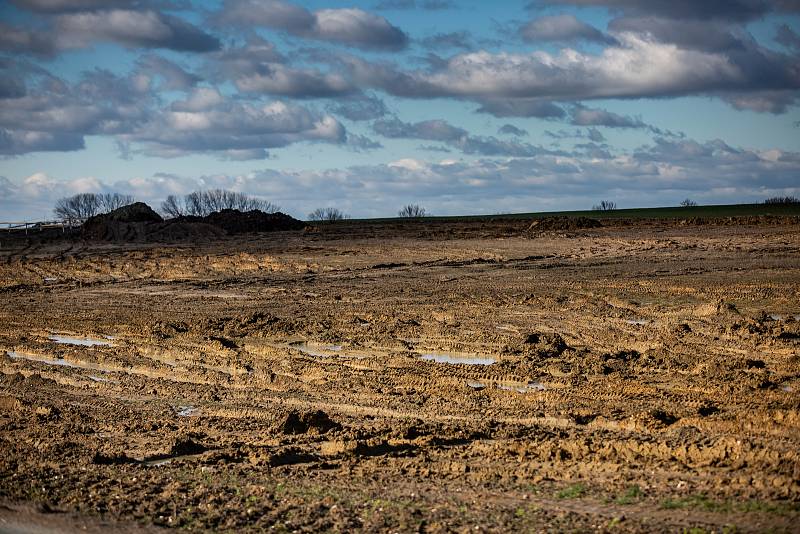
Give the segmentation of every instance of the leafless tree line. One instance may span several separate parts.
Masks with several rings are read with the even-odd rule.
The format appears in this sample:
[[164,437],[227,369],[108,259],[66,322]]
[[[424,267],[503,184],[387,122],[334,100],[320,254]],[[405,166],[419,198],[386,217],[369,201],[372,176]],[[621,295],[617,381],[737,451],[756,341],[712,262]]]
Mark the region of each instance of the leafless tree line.
[[410,204],[405,206],[398,212],[398,216],[402,218],[420,218],[426,216],[426,212],[425,208],[420,206],[416,204]]
[[107,213],[123,206],[129,205],[134,202],[133,196],[116,193],[96,194],[98,193],[82,193],[68,197],[64,197],[57,200],[54,209],[54,213],[59,219],[83,220],[98,214]]
[[764,202],[765,204],[774,205],[785,205],[800,204],[800,198],[792,196],[780,196],[768,198]]
[[309,214],[307,218],[311,221],[320,222],[333,222],[351,218],[351,217],[337,208],[331,207],[319,208]]
[[239,192],[220,189],[212,189],[214,190],[196,191],[181,197],[170,195],[161,204],[161,213],[170,218],[185,216],[204,216],[227,209],[235,209],[243,212],[257,210],[267,213],[275,213],[280,209],[276,204]]
[[618,207],[615,202],[607,200],[603,200],[598,204],[593,206],[592,209],[594,211],[610,211],[614,210]]

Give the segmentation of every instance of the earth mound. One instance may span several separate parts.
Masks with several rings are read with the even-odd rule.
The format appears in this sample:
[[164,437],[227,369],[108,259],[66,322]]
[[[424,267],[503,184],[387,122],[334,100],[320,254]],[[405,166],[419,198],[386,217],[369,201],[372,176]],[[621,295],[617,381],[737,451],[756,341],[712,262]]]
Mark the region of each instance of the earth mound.
[[225,209],[219,212],[215,212],[203,217],[183,217],[179,219],[188,222],[202,222],[220,228],[230,235],[245,233],[294,230],[300,230],[306,227],[305,223],[281,212],[267,213],[257,210],[243,212],[233,209]]
[[162,217],[146,204],[141,202],[136,203],[121,207],[108,213],[94,216],[88,219],[81,227],[82,237],[92,240],[117,241],[130,241],[145,240],[148,226],[154,224],[163,223]]
[[161,216],[144,203],[139,202],[116,209],[109,213],[95,216],[87,220],[82,227],[81,234],[84,239],[99,241],[148,242],[178,242],[216,239],[229,235],[248,233],[293,230],[299,230],[305,227],[304,223],[280,212],[267,213],[257,210],[245,212],[228,209],[202,217],[196,216],[185,216],[164,221]]
[[537,233],[555,231],[572,231],[584,229],[598,228],[603,226],[598,220],[585,217],[576,217],[559,216],[555,217],[547,217],[533,221],[527,230],[530,233]]

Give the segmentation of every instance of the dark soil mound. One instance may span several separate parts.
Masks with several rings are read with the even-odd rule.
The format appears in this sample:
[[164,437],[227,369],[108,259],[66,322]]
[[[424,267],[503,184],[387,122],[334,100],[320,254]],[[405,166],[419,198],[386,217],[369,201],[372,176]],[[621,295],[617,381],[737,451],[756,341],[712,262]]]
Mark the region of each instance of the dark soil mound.
[[296,411],[290,412],[279,426],[279,431],[286,435],[312,433],[323,434],[331,430],[337,430],[341,428],[340,424],[330,419],[324,411],[318,410],[311,412],[306,412],[301,414]]
[[189,222],[202,222],[222,229],[227,233],[231,235],[235,234],[248,233],[293,230],[299,230],[305,228],[306,224],[282,212],[270,213],[265,213],[259,210],[244,212],[231,209],[226,209],[219,212],[215,212],[205,217],[185,217],[178,219]]
[[555,231],[572,231],[584,229],[598,228],[603,226],[598,220],[585,217],[574,217],[561,216],[557,217],[547,217],[533,221],[528,228],[528,232],[535,233]]
[[81,227],[81,233],[84,238],[92,240],[117,241],[137,241],[146,240],[147,228],[151,224],[164,222],[162,218],[146,204],[138,202],[133,204],[119,208],[108,213],[95,216],[88,219]]
[[156,212],[146,204],[142,202],[138,202],[118,208],[106,214],[99,215],[91,218],[88,222],[94,219],[101,219],[111,221],[130,223],[141,222],[163,222],[163,218]]
[[304,229],[305,224],[281,212],[268,214],[257,210],[246,212],[235,210],[225,210],[213,213],[205,217],[187,216],[165,221],[145,203],[136,203],[118,209],[109,213],[92,217],[82,226],[81,235],[87,240],[137,242],[172,242],[201,241],[209,239],[216,239],[229,235],[248,233]]

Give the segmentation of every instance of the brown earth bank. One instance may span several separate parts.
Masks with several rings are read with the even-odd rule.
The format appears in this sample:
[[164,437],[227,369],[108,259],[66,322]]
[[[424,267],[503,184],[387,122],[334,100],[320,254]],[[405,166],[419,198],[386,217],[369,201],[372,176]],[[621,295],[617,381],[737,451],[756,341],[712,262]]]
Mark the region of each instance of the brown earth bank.
[[312,229],[158,242],[95,242],[79,239],[2,241],[0,266],[0,531],[54,532],[79,530],[308,531],[464,532],[468,531],[797,532],[800,507],[800,226],[793,218],[756,218],[736,222],[651,221],[607,224],[517,221],[397,221],[319,225]]

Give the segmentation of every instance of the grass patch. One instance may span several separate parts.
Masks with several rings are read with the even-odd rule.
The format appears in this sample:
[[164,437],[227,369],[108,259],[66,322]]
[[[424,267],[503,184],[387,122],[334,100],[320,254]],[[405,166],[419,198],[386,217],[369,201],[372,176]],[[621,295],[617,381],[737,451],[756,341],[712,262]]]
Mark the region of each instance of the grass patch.
[[661,509],[698,509],[711,512],[726,513],[732,512],[751,513],[765,513],[783,515],[800,512],[800,504],[796,503],[782,502],[748,501],[743,502],[726,500],[722,501],[713,500],[704,494],[698,494],[676,499],[666,499],[660,502]]
[[558,492],[557,497],[560,499],[569,499],[578,498],[582,496],[586,493],[586,486],[580,483],[577,483],[562,490]]
[[642,497],[643,493],[638,485],[628,486],[626,492],[620,495],[614,500],[615,504],[622,505],[626,505],[630,504],[634,502],[638,502]]

